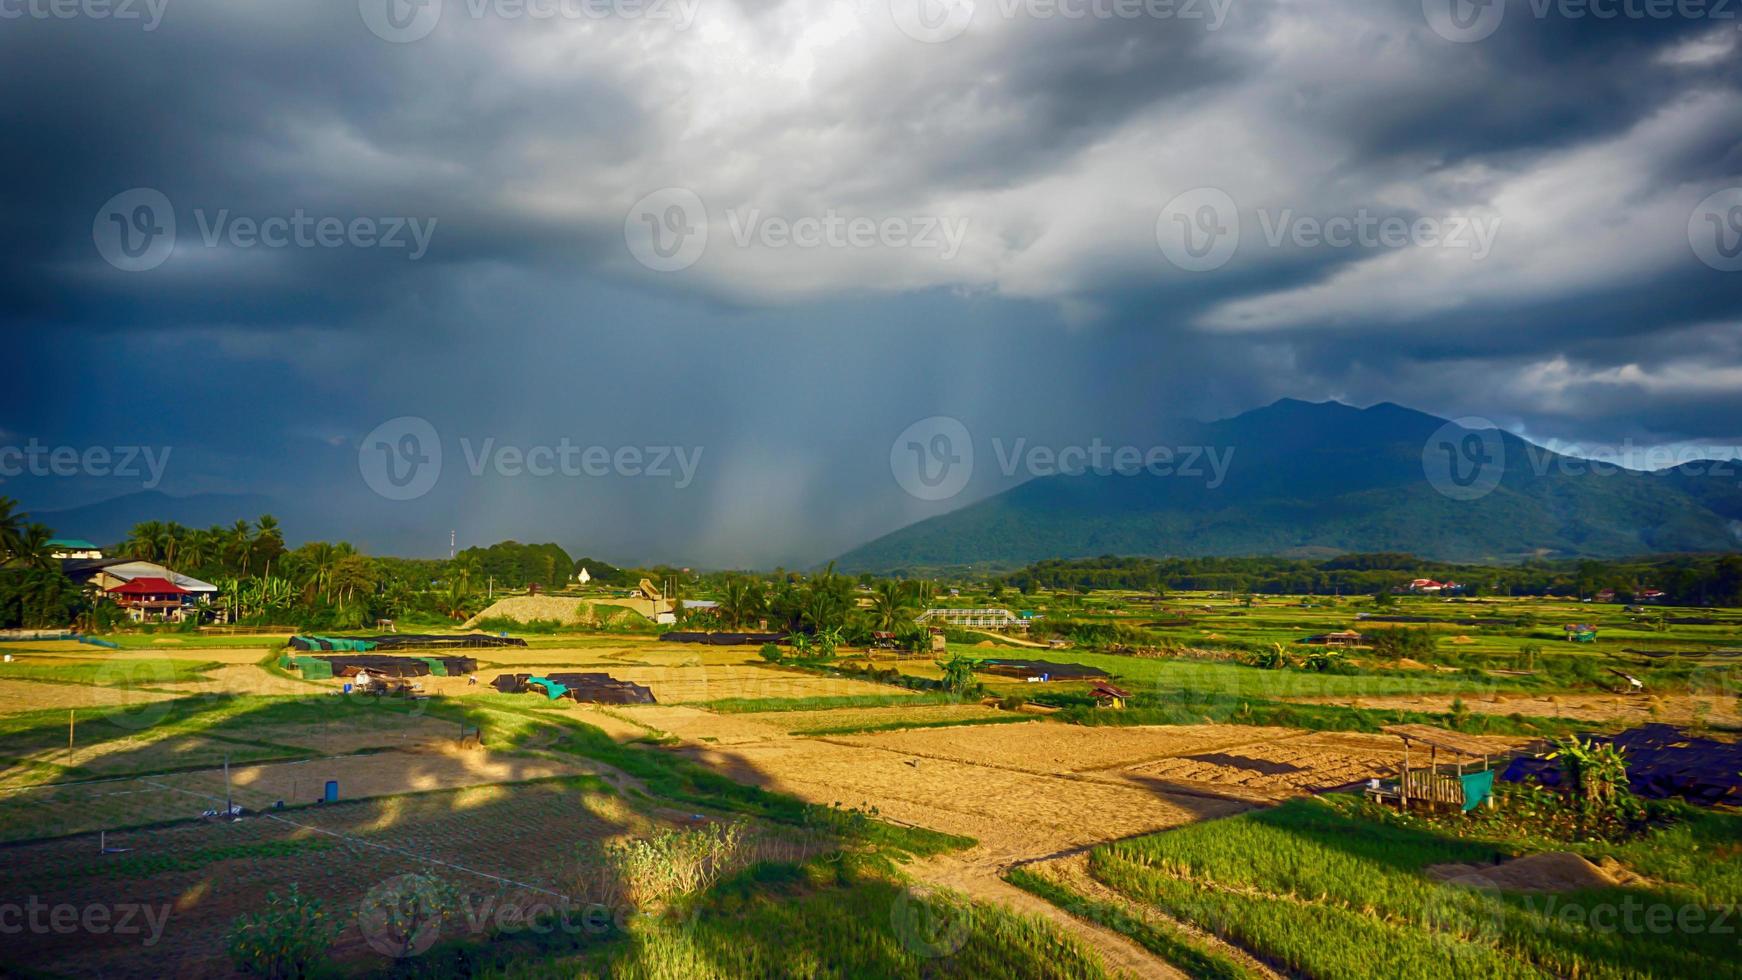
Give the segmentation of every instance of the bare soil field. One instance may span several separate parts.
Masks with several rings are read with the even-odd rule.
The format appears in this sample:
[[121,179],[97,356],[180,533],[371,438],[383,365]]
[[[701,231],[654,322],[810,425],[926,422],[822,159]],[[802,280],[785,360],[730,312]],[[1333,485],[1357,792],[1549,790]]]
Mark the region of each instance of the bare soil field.
[[[267,809],[280,800],[291,806],[320,800],[327,780],[338,780],[341,800],[578,775],[593,771],[584,765],[474,750],[391,752],[253,765],[231,765],[231,780],[234,802],[252,809]],[[207,809],[221,809],[226,787],[221,767],[196,771],[22,788],[0,793],[0,840],[17,840],[195,817]]]
[[[1742,726],[1742,705],[1736,697],[1698,697],[1686,695],[1603,695],[1599,694],[1525,695],[1498,694],[1486,697],[1464,697],[1464,704],[1472,713],[1574,718],[1599,722],[1691,724],[1702,718],[1709,723],[1731,726]],[[1395,709],[1428,712],[1449,712],[1453,696],[1403,696],[1349,698],[1303,698],[1290,700],[1388,710]]]

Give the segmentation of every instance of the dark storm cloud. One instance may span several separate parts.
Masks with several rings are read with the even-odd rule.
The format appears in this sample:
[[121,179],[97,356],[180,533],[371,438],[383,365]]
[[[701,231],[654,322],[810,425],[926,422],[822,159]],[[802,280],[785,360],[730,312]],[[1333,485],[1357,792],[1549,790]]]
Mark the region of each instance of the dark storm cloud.
[[[307,527],[381,548],[434,554],[451,526],[473,539],[546,538],[609,557],[737,564],[813,562],[880,532],[1002,488],[1011,478],[983,469],[960,500],[938,505],[902,495],[889,471],[890,439],[920,417],[951,414],[979,435],[1064,443],[1165,433],[1172,418],[1225,416],[1281,396],[1400,402],[1445,415],[1486,415],[1541,439],[1742,442],[1742,276],[1700,263],[1685,227],[1707,193],[1742,183],[1742,67],[1735,25],[1684,19],[1600,23],[1530,15],[1515,3],[1492,38],[1459,44],[1435,35],[1416,0],[1298,4],[1234,1],[1225,23],[979,16],[963,37],[932,45],[901,35],[881,2],[702,3],[694,27],[473,18],[454,0],[427,39],[399,45],[371,35],[354,4],[172,2],[157,31],[91,20],[0,23],[0,121],[13,151],[0,156],[0,331],[27,371],[0,396],[0,441],[34,435],[75,444],[145,440],[177,446],[165,490],[266,491],[294,503]],[[373,496],[358,477],[358,440],[395,415],[424,416],[448,439],[706,446],[696,485],[447,477],[426,499],[400,505]],[[1432,251],[1268,247],[1257,213],[1301,216],[1504,217],[1492,258],[1443,262]],[[737,248],[730,223],[750,213],[791,219],[828,213],[960,221],[969,235],[951,260],[921,250]],[[290,216],[434,220],[426,255],[375,248],[206,247],[197,218]],[[1156,215],[1169,198],[1201,185],[1227,189],[1243,208],[1241,252],[1222,269],[1185,273],[1156,249]],[[665,185],[693,188],[708,205],[709,248],[693,269],[661,274],[635,264],[623,239],[632,202]],[[93,220],[113,194],[155,187],[175,208],[178,251],[147,273],[113,269],[93,244]],[[36,507],[110,496],[111,485],[0,483]]]

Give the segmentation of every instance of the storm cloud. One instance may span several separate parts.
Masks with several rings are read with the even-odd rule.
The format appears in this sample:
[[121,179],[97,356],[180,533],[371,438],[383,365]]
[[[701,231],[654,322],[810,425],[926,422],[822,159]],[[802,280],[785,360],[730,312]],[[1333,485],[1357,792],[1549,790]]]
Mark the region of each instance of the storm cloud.
[[[174,446],[162,490],[263,493],[285,503],[291,537],[344,536],[381,552],[443,554],[450,527],[466,542],[554,539],[577,554],[710,565],[805,564],[1011,484],[989,465],[952,501],[916,500],[890,474],[891,440],[914,420],[949,415],[979,437],[1059,444],[1162,439],[1171,419],[1220,417],[1283,397],[1399,402],[1448,417],[1483,416],[1545,444],[1680,446],[1731,456],[1742,438],[1742,196],[1742,127],[1742,19],[1711,7],[1418,0],[837,0],[378,0],[37,4],[0,4],[0,116],[9,152],[0,155],[0,323],[12,363],[0,397],[0,444]],[[499,446],[703,447],[691,484],[634,475],[468,473],[462,448]],[[443,479],[417,500],[386,500],[358,474],[364,436],[406,415],[429,421],[444,446]],[[135,490],[111,478],[20,474],[0,486],[36,510],[76,505]],[[156,252],[128,255],[170,220]]]

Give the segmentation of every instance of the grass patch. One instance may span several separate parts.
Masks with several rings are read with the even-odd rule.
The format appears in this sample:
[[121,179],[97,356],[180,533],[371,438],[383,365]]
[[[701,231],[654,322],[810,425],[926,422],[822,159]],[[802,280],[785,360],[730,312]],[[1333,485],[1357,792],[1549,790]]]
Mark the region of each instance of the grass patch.
[[896,706],[913,706],[963,703],[962,699],[946,693],[933,692],[902,695],[850,695],[755,699],[751,698],[729,698],[697,702],[687,702],[688,706],[697,707],[717,713],[728,714],[824,710]]
[[[1742,833],[1742,817],[1731,814],[1690,815],[1684,833],[1658,831],[1613,850],[1664,875],[1687,874],[1693,881],[1547,895],[1508,893],[1435,882],[1422,872],[1430,865],[1444,863],[1488,864],[1526,849],[1519,841],[1456,837],[1399,821],[1369,818],[1358,798],[1345,797],[1294,801],[1275,808],[1100,847],[1091,853],[1091,873],[1124,894],[1234,940],[1281,969],[1321,977],[1460,974],[1509,977],[1568,976],[1722,975],[1734,961],[1735,939],[1715,930],[1653,929],[1648,911],[1638,914],[1629,929],[1626,909],[1669,909],[1672,917],[1691,902],[1734,908],[1736,880],[1732,873],[1701,875],[1675,854],[1696,843],[1712,846]],[[1614,928],[1603,927],[1606,913],[1618,916]],[[1716,922],[1716,914],[1705,908],[1703,922]]]
[[1038,715],[1011,715],[1007,716],[905,721],[895,720],[869,724],[822,727],[796,730],[789,733],[798,736],[820,736],[873,733],[888,731],[1006,724],[1037,721]]
[[1122,934],[1196,978],[1212,980],[1247,980],[1257,976],[1239,961],[1205,948],[1184,931],[1134,916],[1113,904],[1087,898],[1052,880],[1017,867],[1005,875],[1005,880],[1049,902],[1072,915],[1092,922]]
[[155,685],[206,680],[205,673],[224,666],[218,662],[169,659],[97,660],[33,656],[26,660],[0,666],[0,680],[24,680],[47,683],[138,689],[149,689]]
[[693,977],[1025,977],[1059,980],[1107,976],[1097,955],[1046,923],[951,894],[915,896],[900,883],[855,872],[851,863],[817,862],[801,867],[759,865],[716,887],[687,915],[637,918],[629,934],[594,951],[573,957],[513,962],[494,975],[519,980],[596,975],[618,978]]

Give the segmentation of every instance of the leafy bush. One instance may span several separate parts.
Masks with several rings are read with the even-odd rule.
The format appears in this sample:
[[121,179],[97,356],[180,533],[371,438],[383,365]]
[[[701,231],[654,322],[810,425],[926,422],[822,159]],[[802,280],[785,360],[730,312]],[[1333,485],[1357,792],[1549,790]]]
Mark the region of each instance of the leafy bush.
[[268,895],[265,910],[239,916],[233,921],[228,937],[228,950],[233,963],[242,972],[257,973],[276,980],[294,980],[308,976],[325,961],[330,946],[340,927],[319,900],[304,898],[294,883],[287,896],[280,898],[275,892]]
[[774,643],[766,643],[761,646],[759,653],[760,657],[769,663],[777,663],[782,660],[783,654],[778,645]]
[[1372,630],[1365,633],[1363,639],[1372,649],[1376,656],[1392,660],[1405,658],[1420,659],[1433,656],[1436,648],[1434,635],[1426,629],[1389,628]]

